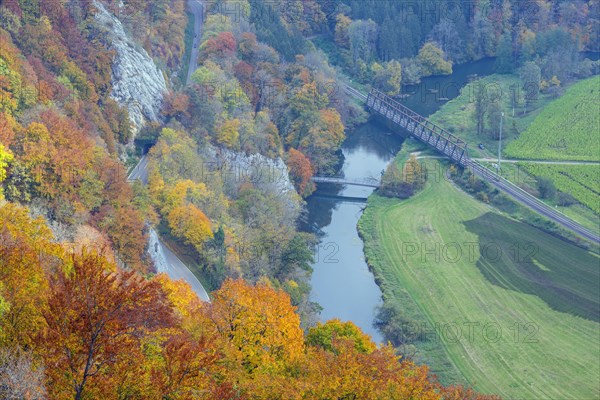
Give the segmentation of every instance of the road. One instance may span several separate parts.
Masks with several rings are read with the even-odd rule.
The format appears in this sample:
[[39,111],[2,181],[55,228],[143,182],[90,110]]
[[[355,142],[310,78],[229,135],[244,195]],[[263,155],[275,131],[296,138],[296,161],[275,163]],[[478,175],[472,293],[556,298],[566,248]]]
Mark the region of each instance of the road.
[[165,273],[173,280],[183,280],[189,284],[203,302],[210,302],[210,297],[201,283],[197,278],[181,260],[162,242],[153,228],[150,228],[150,252],[157,265],[158,272]]
[[[162,260],[157,267],[158,271],[167,273],[172,279],[177,280],[182,279],[188,283],[201,300],[206,302],[210,302],[210,298],[207,292],[195,275],[191,271],[160,239],[154,229],[150,229],[150,236],[151,246],[150,250],[154,260]],[[189,82],[191,76],[198,66],[199,45],[204,14],[204,8],[201,2],[197,0],[188,0],[188,9],[195,15],[195,21],[193,47],[191,53],[187,82]],[[140,180],[144,185],[148,185],[148,156],[144,155],[128,176],[128,181]]]
[[[172,279],[177,280],[182,279],[189,284],[202,301],[211,302],[207,292],[195,275],[190,270],[170,249],[168,249],[160,239],[154,229],[150,228],[150,251],[153,259],[156,263],[158,272],[163,272],[168,274]],[[145,154],[136,166],[128,176],[128,181],[140,180],[146,186],[148,183],[148,158]]]
[[127,180],[130,181],[140,180],[144,186],[148,184],[148,169],[147,171],[148,164],[148,160],[147,155],[144,155],[128,176]]
[[187,2],[188,10],[193,14],[195,18],[194,33],[193,45],[189,62],[188,73],[186,83],[190,83],[191,76],[198,66],[199,49],[200,45],[202,27],[205,16],[205,12],[203,3],[198,0],[188,0]]

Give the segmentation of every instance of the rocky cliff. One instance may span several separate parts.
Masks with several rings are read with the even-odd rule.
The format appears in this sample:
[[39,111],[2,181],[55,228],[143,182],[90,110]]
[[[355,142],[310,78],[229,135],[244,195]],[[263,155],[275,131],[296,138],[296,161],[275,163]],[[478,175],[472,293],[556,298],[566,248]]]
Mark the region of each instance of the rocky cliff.
[[126,32],[120,20],[98,1],[93,2],[98,11],[95,16],[97,23],[105,33],[105,41],[110,48],[115,50],[116,55],[112,65],[112,83],[113,87],[111,95],[119,104],[127,107],[133,127],[136,134],[146,121],[158,121],[160,116],[159,112],[167,85],[162,73],[145,50],[134,42]]

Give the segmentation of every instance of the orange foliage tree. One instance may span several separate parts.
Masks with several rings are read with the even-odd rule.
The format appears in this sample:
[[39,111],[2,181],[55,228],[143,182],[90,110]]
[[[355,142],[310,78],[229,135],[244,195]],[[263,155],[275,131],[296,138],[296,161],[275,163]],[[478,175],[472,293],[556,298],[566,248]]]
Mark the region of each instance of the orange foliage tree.
[[116,273],[116,268],[99,255],[85,252],[72,258],[71,265],[66,265],[63,271],[57,271],[50,279],[50,292],[47,309],[43,313],[47,328],[40,332],[38,339],[38,348],[47,366],[48,384],[52,398],[65,398],[104,397],[115,390],[115,381],[109,378],[121,360],[139,352],[141,337],[160,328],[173,324],[173,314],[159,283],[145,280],[133,272]]
[[289,149],[287,164],[290,170],[290,175],[298,191],[303,197],[307,197],[315,190],[315,186],[310,180],[313,174],[312,166],[309,159],[301,152],[293,148]]

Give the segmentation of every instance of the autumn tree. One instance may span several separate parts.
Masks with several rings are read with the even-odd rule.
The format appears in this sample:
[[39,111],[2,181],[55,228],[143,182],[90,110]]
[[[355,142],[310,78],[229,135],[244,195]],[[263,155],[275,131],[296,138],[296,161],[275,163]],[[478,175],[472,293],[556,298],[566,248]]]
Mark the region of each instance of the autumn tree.
[[290,298],[285,292],[276,290],[264,284],[259,284],[251,286],[240,280],[226,280],[218,291],[214,292],[212,301],[207,310],[209,317],[213,323],[215,331],[227,345],[226,358],[247,373],[259,372],[256,369],[266,371],[272,368],[280,368],[284,365],[302,356],[304,347],[303,338],[299,317],[290,303]]
[[164,99],[163,108],[162,112],[165,116],[173,118],[173,117],[178,118],[185,117],[189,116],[189,96],[183,93],[170,92],[166,95]]
[[350,43],[348,33],[348,29],[353,20],[343,14],[338,14],[336,18],[335,35],[335,43],[344,48],[350,48]]
[[393,60],[381,66],[375,65],[379,66],[372,71],[375,72],[375,83],[378,88],[390,96],[394,96],[399,94],[401,88],[402,76],[402,69],[401,64],[397,61]]
[[335,345],[340,343],[339,339],[347,339],[352,341],[357,351],[361,353],[370,353],[377,348],[369,336],[363,333],[356,325],[351,322],[343,322],[338,319],[328,320],[325,324],[318,323],[316,327],[311,327],[306,337],[306,341],[308,345],[315,347],[320,347],[327,351],[334,352],[338,351]]
[[340,114],[334,109],[324,109],[319,111],[312,126],[308,127],[308,132],[300,141],[300,148],[304,153],[308,155],[316,171],[320,171],[325,170],[331,166],[334,161],[332,156],[334,152],[338,150],[345,138],[345,128],[341,120]]
[[309,362],[306,380],[308,388],[305,393],[306,397],[313,398],[382,399],[407,399],[438,400],[442,397],[438,394],[436,384],[429,379],[427,367],[415,365],[408,361],[401,361],[391,346],[384,346],[367,353],[357,349],[355,341],[351,338],[337,338],[333,337],[332,344],[334,351],[326,350],[319,346],[315,347],[309,347],[307,358]]
[[47,398],[46,389],[44,383],[44,368],[35,359],[31,351],[26,351],[18,347],[0,349],[0,396],[4,399],[17,399],[40,400]]
[[415,191],[421,189],[425,183],[426,179],[426,170],[422,166],[417,159],[415,154],[412,154],[406,162],[403,168],[403,181],[407,184],[411,186]]
[[301,152],[293,148],[289,149],[287,164],[290,170],[290,175],[299,193],[304,197],[309,196],[315,189],[315,185],[311,181],[313,173],[312,167],[309,159]]
[[239,144],[239,140],[240,132],[239,134],[240,123],[240,119],[233,119],[227,121],[222,124],[218,130],[217,135],[217,142],[230,148],[235,148]]
[[60,261],[63,253],[61,246],[52,242],[53,238],[51,231],[46,225],[42,218],[32,219],[28,214],[27,209],[11,203],[0,205],[0,297],[7,306],[0,316],[0,345],[9,344],[22,347],[30,346],[35,335],[43,328],[44,324],[42,313],[45,307],[45,300],[49,284],[45,278],[46,270]]
[[208,240],[213,238],[210,221],[203,212],[193,205],[187,204],[188,205],[179,206],[175,208],[169,213],[167,217],[172,234],[177,237],[183,239],[185,243],[191,245],[201,254],[204,244]]
[[71,263],[50,278],[50,292],[47,309],[43,313],[47,328],[39,333],[38,348],[46,364],[53,366],[47,370],[48,387],[53,398],[73,397],[77,399],[92,397],[115,397],[114,380],[109,379],[119,361],[139,352],[140,339],[143,335],[172,324],[172,312],[159,283],[145,280],[133,272],[121,272],[98,254],[84,252],[73,256]]
[[452,73],[452,63],[445,60],[443,51],[433,42],[426,42],[420,50],[417,57],[421,65],[422,73],[425,77],[433,75],[446,75]]
[[[13,159],[14,158],[11,152],[5,148],[1,143],[0,146],[0,186],[6,178],[6,168]],[[0,187],[0,202],[4,198],[2,185]]]
[[236,40],[231,32],[221,32],[215,37],[208,39],[202,46],[207,56],[214,56],[218,60],[231,56],[236,52],[237,46]]
[[425,183],[426,179],[426,171],[417,160],[415,155],[412,154],[401,169],[394,163],[390,163],[382,177],[381,184],[381,188],[382,194],[391,197],[407,198],[411,196],[417,191],[421,189]]

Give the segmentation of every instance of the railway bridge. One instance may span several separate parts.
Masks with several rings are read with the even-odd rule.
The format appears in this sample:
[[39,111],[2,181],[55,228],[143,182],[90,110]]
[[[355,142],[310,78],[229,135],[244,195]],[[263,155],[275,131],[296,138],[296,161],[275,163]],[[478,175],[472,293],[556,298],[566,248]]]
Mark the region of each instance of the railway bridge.
[[[486,181],[496,188],[502,191],[520,203],[560,225],[593,242],[600,244],[600,234],[585,227],[570,218],[501,176],[480,163],[470,158],[467,143],[394,99],[374,89],[367,95],[347,85],[345,89],[346,93],[365,104],[369,111],[382,117],[408,132],[416,138],[423,142],[455,163],[469,170],[475,175]],[[372,186],[358,182],[345,180],[341,178],[334,178],[314,177],[314,182],[325,182],[365,186]],[[374,181],[369,183],[375,185]]]

